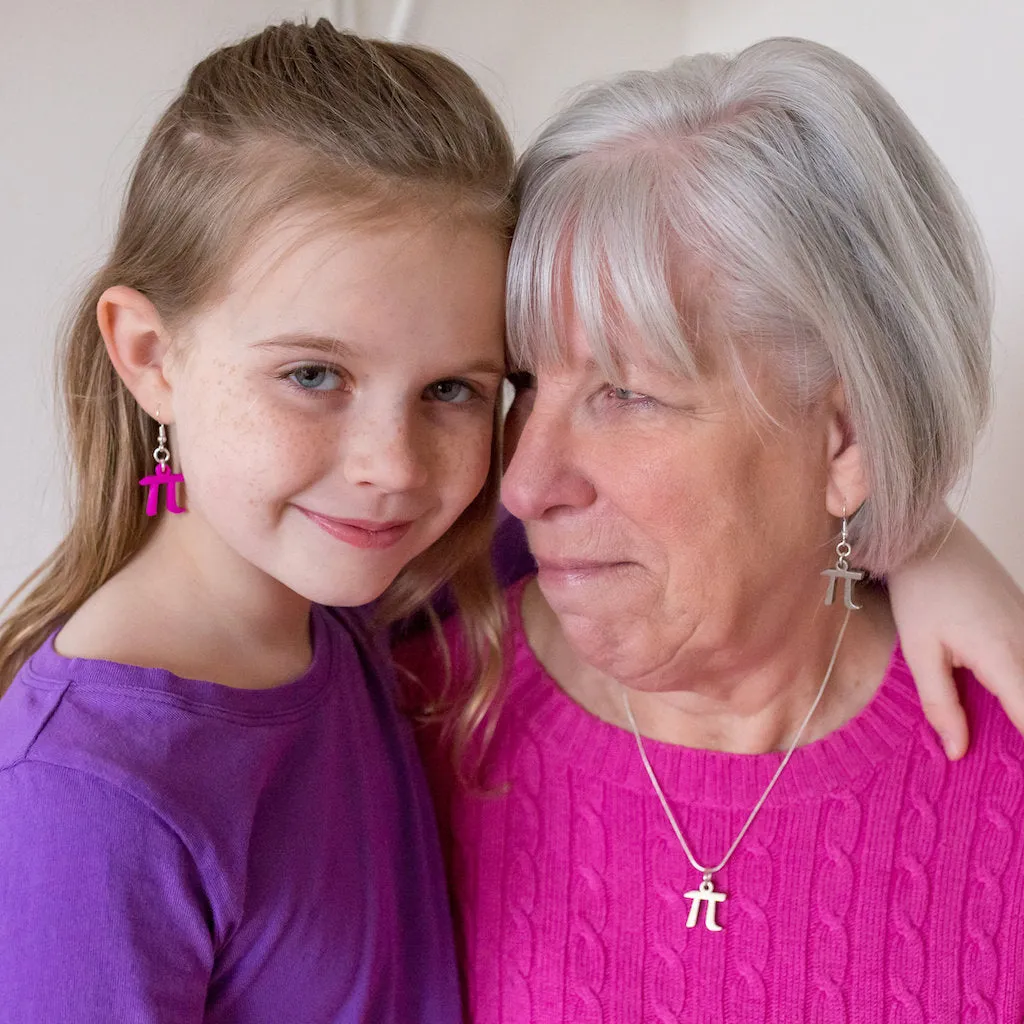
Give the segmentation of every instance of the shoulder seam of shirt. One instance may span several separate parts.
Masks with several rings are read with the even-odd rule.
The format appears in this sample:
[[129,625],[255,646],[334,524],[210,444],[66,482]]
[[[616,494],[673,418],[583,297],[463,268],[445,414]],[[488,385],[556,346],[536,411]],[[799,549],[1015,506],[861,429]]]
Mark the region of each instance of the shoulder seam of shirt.
[[71,679],[64,681],[58,697],[54,702],[52,706],[42,718],[23,749],[22,753],[7,761],[0,762],[0,771],[26,760],[41,735],[62,703],[68,688],[71,684]]
[[31,757],[27,755],[0,768],[0,774],[21,766],[36,766],[46,769],[53,769],[93,781],[99,788],[124,797],[129,802],[139,806],[165,829],[174,836],[185,852],[194,867],[202,885],[203,892],[212,911],[215,925],[219,916],[214,909],[216,905],[211,897],[207,874],[202,867],[201,860],[193,846],[167,816],[138,794],[124,786],[105,778],[99,773],[82,768],[39,757]]

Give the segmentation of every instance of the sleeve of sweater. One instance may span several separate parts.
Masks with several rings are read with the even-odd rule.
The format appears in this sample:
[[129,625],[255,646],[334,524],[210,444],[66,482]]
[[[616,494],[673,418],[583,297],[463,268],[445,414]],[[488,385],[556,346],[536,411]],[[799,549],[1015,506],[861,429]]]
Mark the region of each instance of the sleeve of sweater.
[[179,837],[163,819],[129,793],[86,773],[40,761],[22,760],[0,773],[0,1023],[67,1021],[85,1024],[131,1021],[136,1024],[201,1022],[214,958],[209,913],[196,865]]

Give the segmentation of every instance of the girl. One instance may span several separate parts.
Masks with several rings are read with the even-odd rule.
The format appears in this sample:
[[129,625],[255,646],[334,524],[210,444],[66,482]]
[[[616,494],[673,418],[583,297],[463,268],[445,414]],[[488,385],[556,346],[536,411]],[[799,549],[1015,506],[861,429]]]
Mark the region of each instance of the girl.
[[467,75],[436,53],[342,35],[323,20],[315,26],[281,25],[206,58],[152,131],[133,174],[112,255],[85,296],[65,344],[62,374],[78,488],[72,529],[0,630],[0,672],[9,689],[0,705],[0,803],[5,845],[0,871],[0,1018],[6,1021],[302,1021],[457,1021],[461,1010],[435,823],[407,727],[393,709],[391,671],[357,613],[346,610],[386,595],[388,612],[401,614],[450,578],[465,615],[487,629],[487,546],[497,490],[497,401],[504,374],[502,292],[511,208],[512,151],[500,119]]

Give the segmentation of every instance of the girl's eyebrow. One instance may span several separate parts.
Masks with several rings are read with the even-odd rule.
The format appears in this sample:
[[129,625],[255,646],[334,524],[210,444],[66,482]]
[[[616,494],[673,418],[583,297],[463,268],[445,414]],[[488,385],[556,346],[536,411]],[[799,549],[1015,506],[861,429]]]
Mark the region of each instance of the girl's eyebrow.
[[[336,357],[350,357],[357,351],[355,347],[339,338],[310,332],[287,332],[255,343],[256,348],[315,349]],[[504,377],[506,373],[506,367],[503,362],[485,358],[464,365],[450,372],[454,375],[461,373],[478,373]]]
[[354,351],[352,346],[339,338],[310,332],[288,332],[255,343],[256,348],[290,348],[317,349],[336,356],[342,356],[351,355]]
[[484,360],[475,362],[463,368],[461,372],[489,374],[503,379],[507,371],[505,365],[489,360]]

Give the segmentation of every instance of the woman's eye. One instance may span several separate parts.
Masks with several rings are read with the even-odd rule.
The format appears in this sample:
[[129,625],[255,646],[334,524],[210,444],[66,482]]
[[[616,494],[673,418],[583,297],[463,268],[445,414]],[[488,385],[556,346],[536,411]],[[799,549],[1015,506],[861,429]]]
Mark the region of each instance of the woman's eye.
[[614,406],[626,407],[630,409],[647,409],[655,404],[654,400],[647,395],[624,387],[608,385],[604,392],[606,399]]
[[463,381],[455,380],[443,380],[431,384],[427,389],[427,393],[435,400],[448,404],[462,404],[471,400],[475,395],[473,389]]
[[647,396],[623,387],[613,386],[609,386],[609,395],[616,401],[624,403],[631,403],[647,400]]
[[341,383],[340,375],[328,367],[320,365],[308,365],[297,368],[290,373],[289,377],[299,388],[309,391],[328,391],[337,390]]

